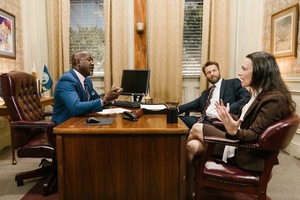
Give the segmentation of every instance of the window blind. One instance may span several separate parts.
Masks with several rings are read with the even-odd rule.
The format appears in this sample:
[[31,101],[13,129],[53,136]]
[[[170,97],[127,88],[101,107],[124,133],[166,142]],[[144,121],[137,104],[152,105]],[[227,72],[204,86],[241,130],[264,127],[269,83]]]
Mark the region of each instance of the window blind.
[[94,72],[95,74],[104,72],[104,56],[105,51],[104,28],[103,0],[70,0],[70,42],[69,47],[71,56],[73,52],[80,50],[85,50],[91,52],[94,60]]
[[182,68],[183,72],[183,76],[195,76],[199,77],[201,73],[201,58],[202,36],[202,28],[203,6],[203,0],[185,0],[185,7],[183,37],[183,50],[182,54],[183,58]]
[[[95,67],[95,75],[97,72],[104,73],[104,56],[105,52],[104,29],[103,0],[70,0],[71,11],[70,28],[70,55],[77,50],[85,50],[89,51],[93,54]],[[202,28],[203,6],[203,0],[185,0],[184,30],[183,31],[183,52],[182,50],[183,61],[182,66],[183,76],[195,76],[199,77],[201,73],[201,64]]]

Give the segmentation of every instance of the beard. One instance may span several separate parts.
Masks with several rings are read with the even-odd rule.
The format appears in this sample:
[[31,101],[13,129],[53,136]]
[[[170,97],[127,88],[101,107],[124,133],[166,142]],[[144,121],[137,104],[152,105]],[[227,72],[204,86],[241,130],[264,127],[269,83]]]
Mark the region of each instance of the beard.
[[220,80],[221,76],[215,76],[207,80],[212,84],[215,84],[216,83]]

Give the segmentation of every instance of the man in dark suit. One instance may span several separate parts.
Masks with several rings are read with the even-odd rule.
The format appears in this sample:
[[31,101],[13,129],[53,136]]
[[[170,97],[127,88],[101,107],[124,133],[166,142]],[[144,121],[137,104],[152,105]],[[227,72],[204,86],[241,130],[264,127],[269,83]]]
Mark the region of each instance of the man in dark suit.
[[[247,89],[241,87],[241,82],[237,78],[225,80],[221,78],[219,66],[217,62],[209,61],[201,68],[208,81],[216,87],[213,91],[211,99],[208,99],[210,91],[212,87],[207,89],[202,92],[201,96],[194,100],[188,103],[179,106],[178,110],[179,114],[192,110],[196,110],[201,113],[205,116],[202,123],[209,124],[211,123],[212,119],[216,118],[217,111],[216,113],[214,102],[222,99],[225,104],[230,103],[230,113],[237,114],[241,106],[248,102],[251,96]],[[190,128],[199,121],[199,117],[193,116],[179,116],[184,123]],[[206,110],[205,108],[209,104]]]
[[102,97],[94,90],[92,82],[89,76],[93,74],[94,65],[92,56],[89,52],[83,51],[78,51],[73,54],[71,58],[72,65],[72,69],[68,72],[64,73],[59,80],[55,88],[54,95],[54,107],[53,111],[52,120],[59,124],[74,116],[78,116],[88,114],[94,112],[102,111],[103,107],[110,102],[118,98],[121,93],[122,93],[123,89],[118,87],[112,86],[110,90]]

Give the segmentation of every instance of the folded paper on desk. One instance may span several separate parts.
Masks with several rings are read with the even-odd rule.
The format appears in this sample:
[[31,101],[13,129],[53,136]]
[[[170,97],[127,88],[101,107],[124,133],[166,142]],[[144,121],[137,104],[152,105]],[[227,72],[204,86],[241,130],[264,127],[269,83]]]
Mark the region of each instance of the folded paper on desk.
[[143,113],[146,114],[166,114],[166,111],[167,107],[163,104],[142,104],[140,105],[143,110]]
[[127,112],[132,112],[131,110],[120,108],[112,108],[108,109],[104,109],[100,112],[98,112],[99,114],[104,115],[109,115],[118,114],[122,113],[126,111]]

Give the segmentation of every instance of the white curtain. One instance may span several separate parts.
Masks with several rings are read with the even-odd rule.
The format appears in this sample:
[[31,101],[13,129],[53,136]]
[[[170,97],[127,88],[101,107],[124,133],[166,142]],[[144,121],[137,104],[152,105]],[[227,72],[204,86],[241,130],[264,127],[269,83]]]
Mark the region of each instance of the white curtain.
[[177,0],[175,1],[171,0],[167,1],[157,0],[152,0],[148,2],[147,28],[148,32],[147,50],[148,52],[147,60],[148,58],[148,67],[151,71],[150,88],[150,95],[154,100],[156,102],[176,101],[180,102],[182,97],[182,41],[183,33],[184,11],[184,0]]

